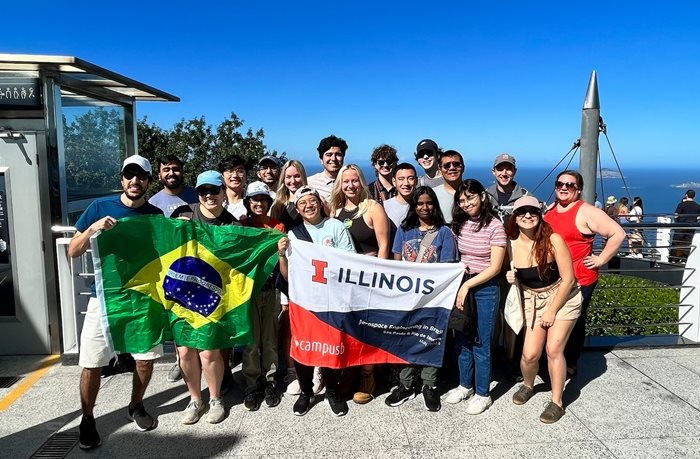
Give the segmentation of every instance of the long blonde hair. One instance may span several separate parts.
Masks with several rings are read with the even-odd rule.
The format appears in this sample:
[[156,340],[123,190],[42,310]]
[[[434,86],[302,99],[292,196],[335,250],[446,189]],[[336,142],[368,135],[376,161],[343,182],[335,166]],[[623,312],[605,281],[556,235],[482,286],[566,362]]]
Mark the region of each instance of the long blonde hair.
[[358,210],[354,217],[356,219],[361,217],[377,202],[370,198],[369,193],[368,185],[360,168],[354,164],[349,164],[343,166],[338,173],[331,192],[329,204],[332,216],[336,216],[345,205],[347,199],[342,190],[342,176],[345,171],[352,170],[356,172],[360,180],[361,186],[359,194],[360,199],[358,205]]
[[303,164],[297,160],[288,160],[282,167],[280,173],[279,184],[276,193],[276,198],[273,203],[270,210],[270,216],[277,218],[281,215],[283,208],[284,210],[291,199],[291,193],[284,183],[284,177],[287,170],[291,167],[295,167],[301,176],[301,180],[302,186],[307,185],[307,175]]

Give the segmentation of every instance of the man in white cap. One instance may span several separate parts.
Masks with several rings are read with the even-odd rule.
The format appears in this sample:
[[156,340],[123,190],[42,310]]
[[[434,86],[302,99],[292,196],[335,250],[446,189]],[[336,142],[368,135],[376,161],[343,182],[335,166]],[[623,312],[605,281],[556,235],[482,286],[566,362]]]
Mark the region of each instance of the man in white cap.
[[[111,230],[121,218],[143,215],[164,215],[161,210],[147,202],[144,197],[152,178],[152,167],[147,159],[138,155],[132,155],[124,161],[120,176],[123,193],[98,199],[92,202],[76,222],[77,231],[69,244],[68,255],[74,258],[82,255],[90,246],[90,238],[98,232]],[[93,285],[82,330],[79,363],[82,368],[80,387],[82,418],[79,429],[80,434],[79,445],[83,450],[98,447],[102,443],[96,427],[93,411],[100,386],[101,368],[108,364],[112,355],[102,330],[101,323],[103,319]],[[145,354],[132,354],[136,362],[131,399],[127,409],[128,418],[134,421],[139,431],[146,431],[155,427],[155,422],[152,416],[147,413],[143,405],[143,398],[153,370],[153,360],[161,356],[163,352],[162,346],[158,345]]]

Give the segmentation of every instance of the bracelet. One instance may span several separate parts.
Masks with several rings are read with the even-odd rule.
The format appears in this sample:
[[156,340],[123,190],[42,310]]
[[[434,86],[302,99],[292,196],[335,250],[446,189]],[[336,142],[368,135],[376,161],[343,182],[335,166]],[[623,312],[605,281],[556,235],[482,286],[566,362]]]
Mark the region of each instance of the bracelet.
[[284,258],[286,258],[286,253],[285,251],[281,251],[279,252],[278,253],[279,257]]

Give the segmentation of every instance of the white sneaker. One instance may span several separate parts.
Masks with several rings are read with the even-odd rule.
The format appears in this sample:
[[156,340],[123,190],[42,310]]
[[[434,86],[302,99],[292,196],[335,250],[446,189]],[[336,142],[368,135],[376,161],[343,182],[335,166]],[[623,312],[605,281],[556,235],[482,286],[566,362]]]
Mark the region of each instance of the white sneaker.
[[443,399],[446,403],[452,404],[456,404],[468,399],[474,394],[474,388],[467,388],[461,385],[452,389],[446,393]]
[[191,400],[183,412],[181,419],[181,423],[186,425],[195,424],[200,418],[206,410],[206,406],[202,400]]
[[321,374],[320,367],[315,367],[314,369],[313,382],[313,390],[314,394],[317,394],[321,393],[325,386],[324,383],[323,379]]
[[466,408],[466,412],[471,415],[477,415],[482,413],[488,408],[492,405],[492,400],[490,396],[483,397],[477,394],[472,397],[468,403]]
[[287,395],[298,395],[302,392],[300,386],[295,370],[288,370],[287,374],[285,378],[284,382],[287,383],[286,391],[285,391]]

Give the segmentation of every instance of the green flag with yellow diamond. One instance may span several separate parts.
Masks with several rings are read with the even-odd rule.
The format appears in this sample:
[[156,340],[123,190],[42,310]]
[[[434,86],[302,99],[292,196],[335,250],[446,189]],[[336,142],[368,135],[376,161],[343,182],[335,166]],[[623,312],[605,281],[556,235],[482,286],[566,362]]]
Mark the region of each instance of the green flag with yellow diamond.
[[167,340],[172,340],[178,345],[207,350],[222,349],[253,342],[249,311],[253,300],[278,263],[277,242],[283,235],[280,231],[237,226],[215,226],[202,223],[156,216],[141,216],[122,219],[113,229],[101,233],[91,241],[95,268],[97,293],[106,319],[102,326],[115,351],[142,353]]

